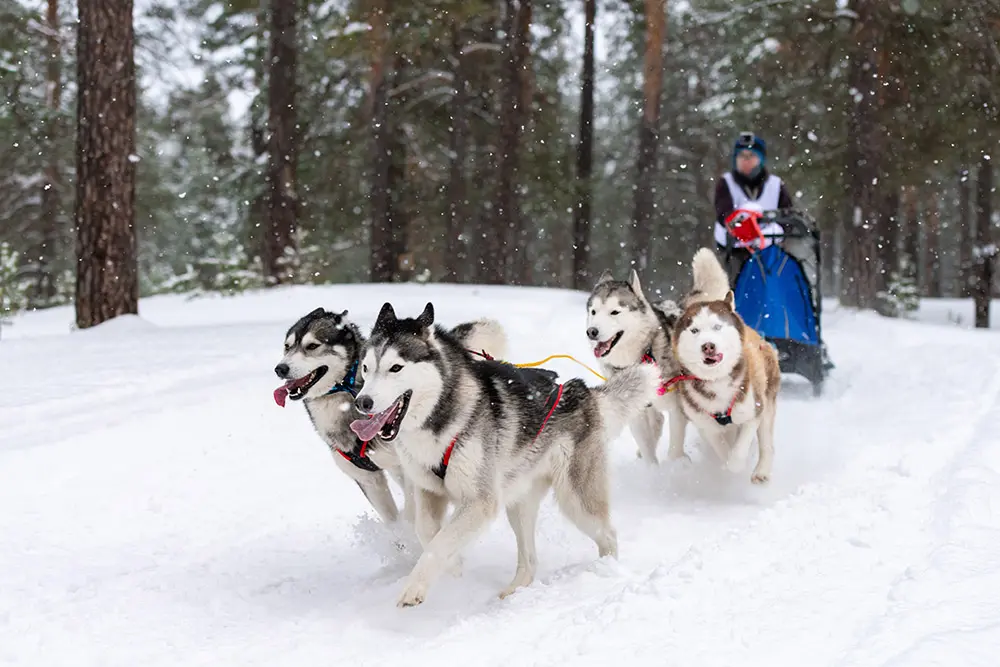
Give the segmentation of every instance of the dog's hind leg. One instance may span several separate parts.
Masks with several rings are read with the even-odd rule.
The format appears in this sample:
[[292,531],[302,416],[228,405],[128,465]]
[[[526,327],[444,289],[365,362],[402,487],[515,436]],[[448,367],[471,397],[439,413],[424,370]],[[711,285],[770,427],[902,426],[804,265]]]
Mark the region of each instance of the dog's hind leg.
[[428,588],[460,551],[480,533],[497,514],[497,500],[492,497],[478,497],[465,502],[458,506],[451,518],[437,533],[427,545],[407,579],[403,592],[397,601],[397,606],[404,607],[419,605],[424,601]]
[[507,516],[516,538],[518,553],[517,571],[510,585],[499,594],[502,599],[514,593],[518,588],[530,585],[533,581],[537,565],[537,555],[535,543],[536,526],[540,505],[550,486],[547,480],[538,480],[518,502],[507,508]]
[[657,465],[658,461],[656,453],[658,443],[662,433],[663,421],[663,414],[657,409],[651,407],[645,409],[635,418],[631,422],[629,426],[639,448],[639,457],[652,465]]
[[776,406],[772,403],[763,410],[757,431],[758,445],[758,462],[751,477],[751,482],[755,484],[764,484],[769,481],[773,462],[774,450],[774,433]]
[[617,558],[617,535],[610,519],[610,494],[605,445],[597,435],[591,435],[575,444],[569,459],[567,469],[558,471],[553,481],[553,485],[557,502],[564,515],[596,543],[600,557],[611,556]]

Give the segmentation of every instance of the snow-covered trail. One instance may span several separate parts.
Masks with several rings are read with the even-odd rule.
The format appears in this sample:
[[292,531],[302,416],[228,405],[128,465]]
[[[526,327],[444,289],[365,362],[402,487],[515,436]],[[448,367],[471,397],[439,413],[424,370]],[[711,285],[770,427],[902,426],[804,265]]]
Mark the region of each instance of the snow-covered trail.
[[[813,400],[808,385],[790,379],[781,395],[774,480],[763,490],[720,469],[689,434],[693,465],[650,469],[637,460],[629,434],[613,446],[614,515],[620,538],[620,561],[597,561],[594,547],[546,502],[538,527],[539,575],[535,585],[502,602],[495,596],[514,573],[515,540],[502,518],[466,552],[463,577],[441,579],[421,608],[398,611],[393,605],[413,558],[396,552],[359,492],[335,467],[298,404],[281,411],[271,401],[274,367],[286,326],[313,307],[346,308],[366,327],[386,298],[402,313],[416,312],[430,299],[446,324],[485,314],[500,317],[512,340],[511,358],[525,361],[561,351],[588,358],[583,326],[585,296],[564,291],[429,286],[294,288],[230,299],[156,298],[143,303],[142,319],[126,318],[88,332],[65,335],[71,314],[61,309],[19,319],[0,344],[0,640],[0,665],[386,664],[452,659],[478,665],[605,665],[624,659],[634,664],[815,666],[990,664],[1000,640],[1000,440],[992,425],[1000,415],[1000,342],[994,334],[894,321],[840,311],[828,313],[826,335],[837,366],[824,399]],[[564,361],[552,366],[568,375],[587,374]]]

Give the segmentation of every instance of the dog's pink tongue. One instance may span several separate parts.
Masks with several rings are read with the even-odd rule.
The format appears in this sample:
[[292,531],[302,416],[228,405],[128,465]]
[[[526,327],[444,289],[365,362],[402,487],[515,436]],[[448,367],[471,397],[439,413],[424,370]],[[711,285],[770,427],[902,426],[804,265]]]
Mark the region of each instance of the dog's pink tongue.
[[393,403],[389,408],[382,412],[364,419],[360,419],[353,421],[350,425],[351,430],[363,441],[367,442],[373,439],[384,425],[394,414],[397,407],[397,403]]
[[274,400],[279,407],[285,407],[287,397],[289,393],[288,389],[286,385],[283,385],[274,390],[273,394]]
[[599,358],[603,356],[607,353],[610,341],[605,341],[597,344],[594,349],[594,355]]

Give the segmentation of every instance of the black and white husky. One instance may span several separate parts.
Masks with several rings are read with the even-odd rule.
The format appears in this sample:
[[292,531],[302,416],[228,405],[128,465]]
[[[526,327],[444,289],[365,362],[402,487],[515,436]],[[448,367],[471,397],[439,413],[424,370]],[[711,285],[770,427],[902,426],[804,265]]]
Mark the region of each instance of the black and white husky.
[[684,443],[687,420],[671,380],[682,371],[674,355],[671,338],[672,330],[682,310],[697,302],[722,301],[730,289],[728,277],[710,249],[702,248],[694,256],[692,264],[693,288],[678,304],[672,301],[652,303],[643,292],[638,274],[633,270],[627,281],[614,280],[610,271],[601,275],[593,289],[587,303],[587,335],[602,371],[610,377],[642,360],[655,362],[663,373],[664,391],[651,407],[641,412],[630,423],[630,429],[638,445],[641,458],[653,465],[658,461],[656,452],[663,426],[663,413],[667,412],[669,423],[668,460],[685,458]]
[[[551,487],[562,512],[597,544],[599,556],[617,556],[617,536],[610,519],[607,447],[628,421],[655,398],[660,376],[653,366],[636,364],[619,372],[610,382],[592,389],[576,378],[559,385],[551,372],[518,369],[503,362],[475,358],[465,353],[467,345],[435,324],[432,303],[416,319],[398,319],[390,303],[384,304],[364,351],[360,373],[365,383],[355,403],[365,416],[351,426],[363,440],[378,434],[387,442],[399,436],[397,451],[406,479],[415,486],[416,530],[424,551],[408,578],[398,606],[420,605],[433,581],[504,508],[517,541],[517,572],[501,598],[532,582],[536,569],[535,526],[540,503]],[[450,502],[455,509],[447,523],[441,524]]]
[[[389,487],[385,472],[391,474],[404,493],[403,517],[412,521],[412,493],[402,474],[394,446],[377,437],[361,440],[350,430],[350,423],[355,419],[354,400],[361,386],[357,373],[364,340],[357,326],[347,319],[347,311],[336,313],[318,307],[291,326],[285,337],[283,357],[274,370],[284,383],[274,391],[274,400],[283,407],[287,399],[295,401],[302,400],[317,432],[335,455],[334,459],[338,467],[356,482],[380,518],[389,524],[398,519],[398,509]],[[450,332],[473,352],[501,357],[506,354],[507,339],[502,326],[496,321],[485,319],[459,324]]]

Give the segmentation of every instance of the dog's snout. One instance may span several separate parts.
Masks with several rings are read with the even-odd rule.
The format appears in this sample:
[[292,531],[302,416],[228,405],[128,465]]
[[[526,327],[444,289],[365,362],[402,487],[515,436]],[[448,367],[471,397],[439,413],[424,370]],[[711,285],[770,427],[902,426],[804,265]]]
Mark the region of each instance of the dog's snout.
[[587,335],[590,340],[596,340],[599,335],[599,330],[595,327],[589,327],[586,332]]
[[283,379],[287,378],[290,371],[289,365],[284,363],[280,363],[274,368],[275,372],[278,377]]
[[355,403],[358,410],[369,415],[371,413],[374,405],[373,399],[367,395],[362,395],[357,397]]
[[704,354],[714,354],[716,350],[716,345],[711,342],[707,342],[702,344],[701,349]]

